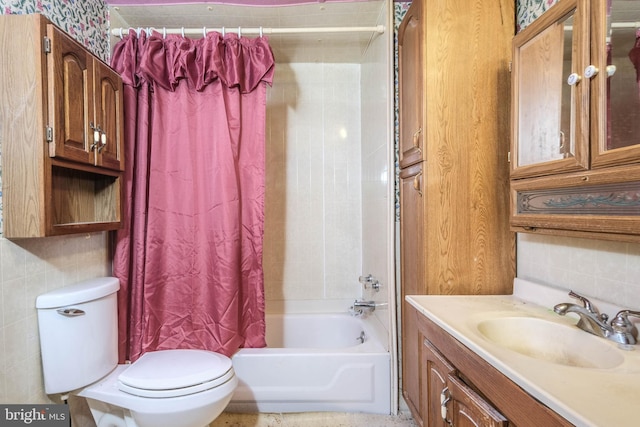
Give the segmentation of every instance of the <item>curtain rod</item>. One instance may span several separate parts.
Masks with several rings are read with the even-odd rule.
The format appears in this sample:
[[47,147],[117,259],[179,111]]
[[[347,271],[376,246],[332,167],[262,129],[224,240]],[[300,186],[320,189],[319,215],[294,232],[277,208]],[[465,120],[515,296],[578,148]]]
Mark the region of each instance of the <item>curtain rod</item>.
[[115,28],[111,30],[111,34],[121,38],[128,33],[130,29],[136,30],[139,35],[143,30],[149,35],[153,30],[164,35],[175,34],[186,36],[189,35],[197,35],[204,36],[209,32],[216,31],[224,35],[227,32],[234,32],[240,35],[245,34],[259,35],[278,34],[326,33],[372,32],[381,34],[385,32],[385,25],[376,25],[378,26],[362,27],[301,27],[297,28],[293,27],[287,28],[253,27],[232,27],[210,28],[206,27],[198,28],[164,28],[160,29],[153,27],[144,27]]

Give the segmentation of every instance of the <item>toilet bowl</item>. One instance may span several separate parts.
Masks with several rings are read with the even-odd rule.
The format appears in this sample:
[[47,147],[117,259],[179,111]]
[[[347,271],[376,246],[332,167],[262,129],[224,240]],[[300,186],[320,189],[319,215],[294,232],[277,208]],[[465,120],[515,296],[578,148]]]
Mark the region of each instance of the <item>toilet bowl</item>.
[[189,349],[163,350],[145,353],[132,364],[117,365],[117,310],[115,292],[120,288],[117,278],[100,278],[90,280],[39,296],[36,301],[40,334],[45,390],[48,394],[71,393],[85,397],[98,427],[204,427],[216,418],[228,404],[238,383],[231,361],[228,357],[210,351]]

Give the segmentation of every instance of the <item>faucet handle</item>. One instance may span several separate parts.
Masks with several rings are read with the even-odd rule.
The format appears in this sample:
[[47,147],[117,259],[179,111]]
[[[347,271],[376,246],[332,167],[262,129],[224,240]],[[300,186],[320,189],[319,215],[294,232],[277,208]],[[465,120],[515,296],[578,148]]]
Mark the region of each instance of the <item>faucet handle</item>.
[[585,309],[593,314],[600,315],[599,311],[587,298],[580,295],[571,290],[570,291],[568,295],[579,300],[583,303]]
[[628,320],[628,316],[640,317],[640,311],[624,310],[619,312],[611,322],[611,326],[615,334],[621,338],[615,340],[624,344],[635,344],[637,341],[638,332],[634,324]]

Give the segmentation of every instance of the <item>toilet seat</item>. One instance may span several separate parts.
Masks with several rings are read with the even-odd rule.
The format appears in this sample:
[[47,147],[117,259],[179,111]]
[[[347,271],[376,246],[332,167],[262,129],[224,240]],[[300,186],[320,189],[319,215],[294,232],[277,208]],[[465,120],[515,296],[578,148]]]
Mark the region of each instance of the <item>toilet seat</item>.
[[177,350],[163,350],[146,353],[118,376],[118,389],[126,393],[142,397],[159,398],[177,397],[195,393],[214,388],[225,383],[235,376],[230,358],[210,351],[179,349]]

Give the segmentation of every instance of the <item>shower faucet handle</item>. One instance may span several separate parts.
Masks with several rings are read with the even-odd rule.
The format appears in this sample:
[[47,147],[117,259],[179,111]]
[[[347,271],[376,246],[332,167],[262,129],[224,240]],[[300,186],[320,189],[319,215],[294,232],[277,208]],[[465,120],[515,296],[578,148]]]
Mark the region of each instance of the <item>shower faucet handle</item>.
[[360,276],[359,278],[359,282],[363,285],[364,289],[368,289],[370,286],[374,291],[378,292],[380,289],[380,284],[378,280],[370,274],[366,275],[368,276]]

